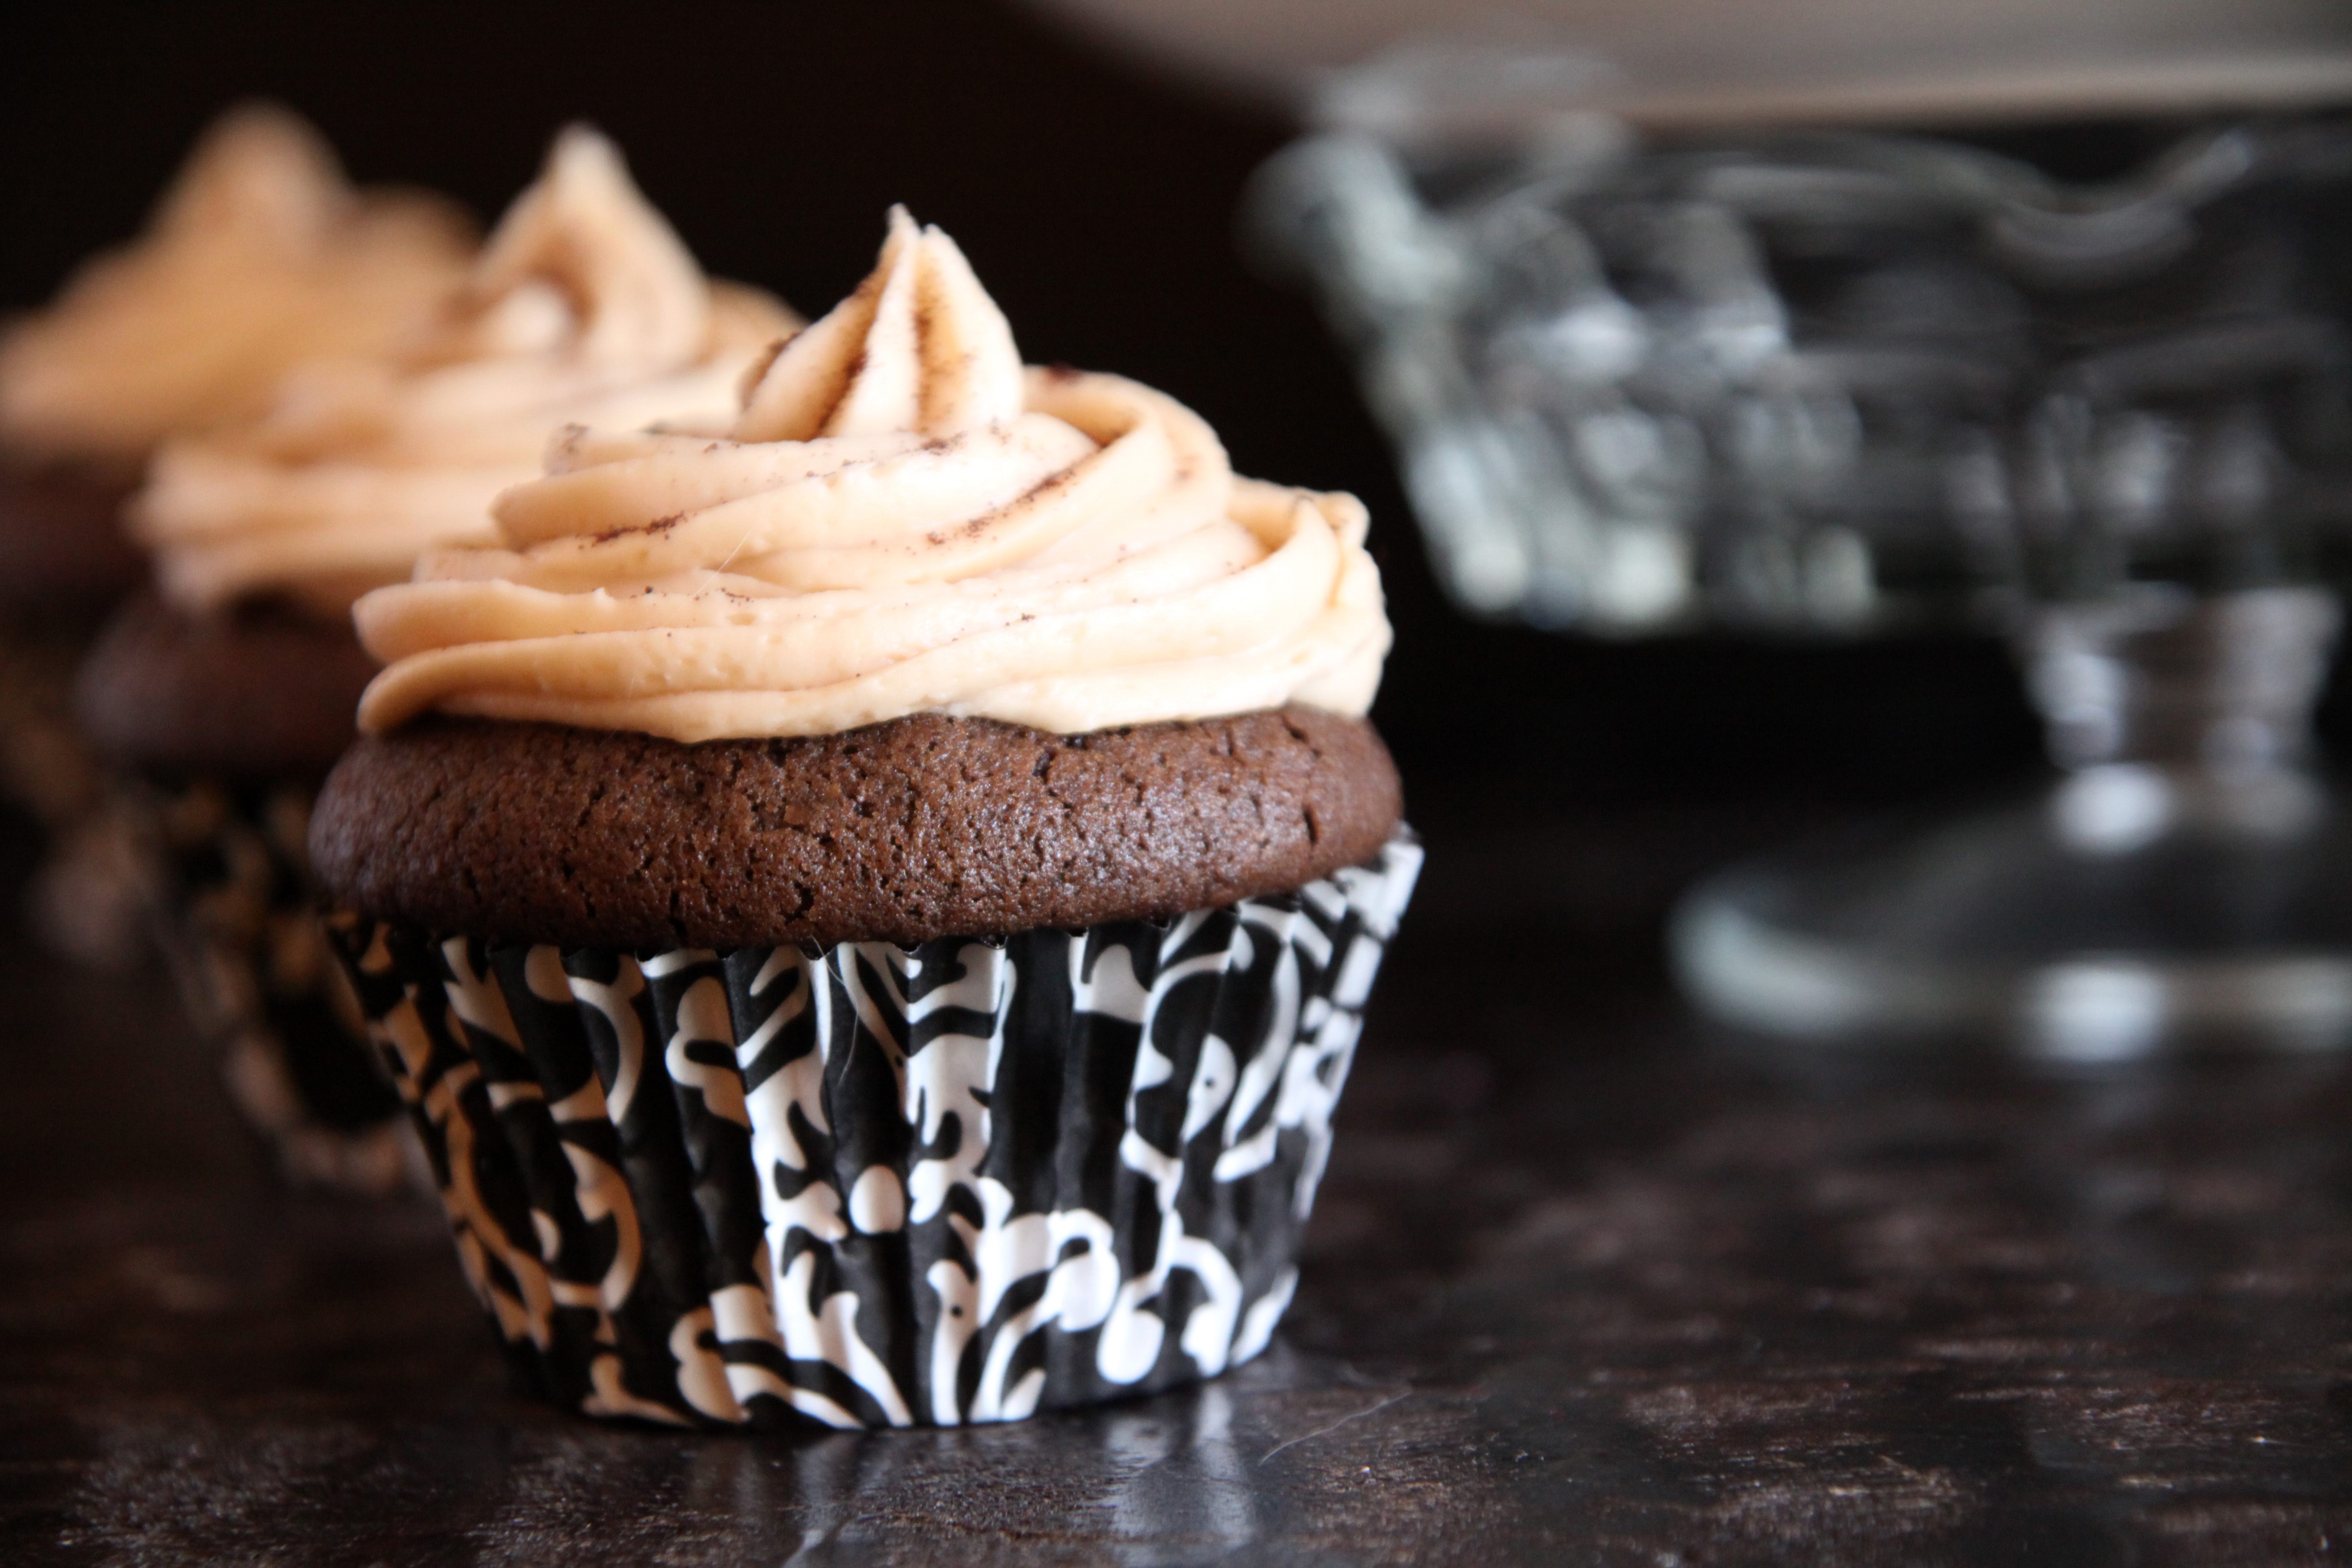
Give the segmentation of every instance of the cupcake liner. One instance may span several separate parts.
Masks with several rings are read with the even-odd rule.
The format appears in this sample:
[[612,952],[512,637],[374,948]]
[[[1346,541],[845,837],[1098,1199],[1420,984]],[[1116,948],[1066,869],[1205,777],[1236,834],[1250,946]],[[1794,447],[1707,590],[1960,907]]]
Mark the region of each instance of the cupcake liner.
[[75,679],[111,604],[144,573],[143,558],[121,527],[119,511],[137,485],[138,468],[34,460],[22,452],[0,454],[0,810],[35,828],[47,851],[27,891],[28,931],[55,954],[79,963],[119,968],[139,950],[138,905],[110,850],[101,766],[74,716]]
[[1168,920],[929,942],[646,952],[497,944],[342,914],[328,922],[433,1165],[465,1269],[527,1386],[584,1413],[686,1425],[956,1426],[1139,1394],[1213,1374],[1263,1349],[1295,1288],[1297,1243],[1313,1204],[1370,983],[1423,860],[1418,842],[1400,832],[1376,860],[1295,891]]
[[139,846],[157,935],[191,1024],[220,1058],[226,1086],[239,1114],[269,1147],[283,1175],[296,1184],[373,1194],[427,1184],[404,1119],[401,1098],[382,1069],[356,1001],[322,930],[307,858],[308,823],[316,791],[312,784],[242,784],[200,778],[171,784],[138,780],[119,788],[114,803],[127,838]]
[[100,770],[72,716],[73,679],[92,636],[89,626],[75,619],[45,619],[22,614],[0,613],[0,798],[45,830],[58,831],[79,822],[96,806],[100,792]]
[[73,679],[90,640],[91,627],[75,617],[44,618],[0,609],[0,807],[37,831],[42,855],[25,890],[24,911],[31,932],[52,954],[100,969],[125,967],[142,950],[142,901],[117,820],[107,808],[102,770],[72,715]]

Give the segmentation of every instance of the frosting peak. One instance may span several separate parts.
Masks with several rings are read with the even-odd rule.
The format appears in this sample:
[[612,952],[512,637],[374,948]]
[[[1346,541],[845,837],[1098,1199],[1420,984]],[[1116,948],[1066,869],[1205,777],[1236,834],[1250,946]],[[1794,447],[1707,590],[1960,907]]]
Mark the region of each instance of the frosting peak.
[[248,594],[283,592],[337,616],[364,589],[406,578],[419,552],[434,545],[493,539],[488,504],[501,489],[536,474],[550,434],[572,420],[639,426],[664,418],[719,428],[736,407],[735,386],[765,347],[798,324],[787,310],[755,289],[709,282],[673,230],[631,184],[618,153],[599,134],[575,127],[559,136],[541,177],[515,202],[472,267],[394,350],[373,358],[312,363],[287,377],[265,418],[203,440],[174,443],[159,455],[132,520],[157,552],[160,585],[173,601],[200,612]]
[[549,454],[547,477],[506,491],[494,508],[505,547],[438,551],[420,559],[415,582],[370,593],[354,609],[362,642],[388,666],[362,700],[362,727],[383,731],[426,710],[647,731],[682,741],[829,733],[924,710],[989,717],[1066,733],[1305,704],[1357,715],[1370,706],[1390,637],[1357,501],[1236,479],[1206,424],[1166,395],[1114,376],[1023,369],[1005,322],[948,238],[896,213],[876,272],[835,311],[782,349],[746,388],[746,409],[728,437],[567,429]]
[[577,125],[560,132],[541,177],[511,205],[452,302],[448,319],[414,354],[426,363],[533,353],[563,352],[584,365],[637,367],[684,363],[702,352],[710,328],[710,290],[698,266],[673,229],[632,184],[617,149],[601,134]]
[[160,201],[152,226],[155,238],[223,233],[249,235],[290,251],[312,245],[352,199],[338,162],[324,140],[305,121],[275,105],[253,104],[228,111],[204,132],[178,179]]
[[162,438],[254,416],[266,406],[278,379],[294,363],[320,356],[379,352],[459,277],[471,248],[470,227],[451,204],[416,193],[352,191],[323,141],[304,121],[278,108],[253,105],[224,115],[203,137],[138,242],[86,263],[50,308],[16,323],[0,341],[0,438],[32,458],[137,463]]
[[903,206],[893,206],[878,267],[851,295],[818,322],[785,344],[747,391],[744,409],[730,435],[740,442],[778,442],[911,432],[933,438],[950,437],[1019,417],[1024,408],[1024,367],[1009,324],[951,239],[934,226],[919,229]]

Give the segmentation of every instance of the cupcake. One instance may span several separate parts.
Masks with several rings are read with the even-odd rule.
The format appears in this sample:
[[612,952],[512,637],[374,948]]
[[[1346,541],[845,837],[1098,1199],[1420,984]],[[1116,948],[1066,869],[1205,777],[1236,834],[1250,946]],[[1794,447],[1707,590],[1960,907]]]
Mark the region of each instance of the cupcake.
[[1148,1392],[1216,1373],[1264,1348],[1297,1281],[1296,1261],[1372,976],[1419,868],[1391,761],[1366,719],[1390,637],[1358,502],[1234,478],[1211,429],[1167,395],[1114,376],[1024,368],[1008,325],[949,238],[895,212],[877,271],[747,383],[740,414],[722,435],[566,429],[540,479],[500,496],[498,544],[428,553],[412,581],[358,601],[360,637],[384,664],[311,822],[311,853],[356,993],[423,1137],[467,1272],[521,1375],[547,1397],[593,1415],[697,1425],[950,1426]]
[[118,515],[160,442],[257,415],[286,370],[315,355],[375,353],[460,278],[474,244],[468,223],[453,205],[416,192],[354,192],[315,132],[284,110],[249,106],[226,115],[207,132],[138,241],[86,263],[50,305],[0,330],[0,795],[60,837],[64,847],[47,877],[47,933],[69,952],[102,952],[118,944],[112,841],[94,807],[98,773],[70,721],[72,670],[109,606],[136,583],[145,567]]
[[550,431],[576,417],[635,425],[663,416],[724,423],[743,374],[797,320],[757,290],[708,281],[670,227],[634,188],[614,148],[593,132],[573,129],[559,138],[541,179],[518,200],[465,276],[385,354],[310,362],[289,373],[259,418],[163,446],[129,510],[134,531],[154,552],[154,587],[120,612],[82,671],[78,711],[95,743],[123,775],[123,795],[158,889],[165,942],[194,1022],[226,1051],[238,1101],[297,1177],[368,1188],[397,1179],[402,1142],[395,1097],[374,1066],[319,941],[304,849],[310,800],[352,734],[355,703],[377,667],[353,637],[348,609],[362,591],[404,579],[424,549],[492,537],[488,503],[503,487],[537,473]]
[[142,557],[114,522],[154,448],[168,439],[255,417],[267,406],[280,378],[298,363],[322,357],[378,353],[461,277],[474,243],[465,218],[452,204],[420,193],[352,191],[318,133],[285,110],[253,105],[226,114],[205,134],[139,242],[86,263],[48,308],[9,325],[0,341],[0,583],[40,603],[65,595],[110,595],[136,582]]

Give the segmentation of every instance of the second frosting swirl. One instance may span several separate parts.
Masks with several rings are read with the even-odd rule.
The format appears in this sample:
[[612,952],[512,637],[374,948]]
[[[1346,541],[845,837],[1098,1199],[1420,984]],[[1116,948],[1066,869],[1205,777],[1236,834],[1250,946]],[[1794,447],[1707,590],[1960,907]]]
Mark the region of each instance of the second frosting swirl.
[[877,268],[847,300],[784,346],[746,388],[742,415],[724,437],[566,430],[550,452],[547,477],[506,491],[494,509],[506,547],[436,552],[420,561],[415,582],[371,593],[355,606],[362,639],[387,666],[362,704],[362,729],[387,730],[427,710],[649,732],[682,741],[827,733],[920,711],[990,717],[1065,733],[1303,704],[1353,715],[1369,708],[1390,638],[1376,569],[1362,546],[1367,518],[1357,500],[1236,479],[1208,426],[1168,396],[1116,376],[1024,368],[1005,321],[948,237],[895,212]]
[[516,200],[462,283],[390,354],[311,363],[286,380],[267,416],[239,427],[165,446],[131,511],[137,532],[155,549],[162,591],[183,608],[204,612],[252,595],[282,594],[339,617],[361,591],[406,578],[419,552],[435,545],[494,538],[488,508],[501,489],[538,473],[549,430],[575,419],[638,426],[663,417],[721,425],[732,414],[742,374],[798,320],[758,290],[709,281],[676,234],[631,183],[618,153],[604,138],[577,127],[559,137],[541,179]]
[[85,263],[53,304],[0,331],[0,441],[17,460],[136,467],[166,437],[251,419],[265,411],[278,379],[294,364],[321,356],[383,353],[413,316],[457,283],[474,246],[470,226],[452,203],[416,192],[353,190],[316,131],[284,110],[256,104],[226,113],[203,137],[140,240]]

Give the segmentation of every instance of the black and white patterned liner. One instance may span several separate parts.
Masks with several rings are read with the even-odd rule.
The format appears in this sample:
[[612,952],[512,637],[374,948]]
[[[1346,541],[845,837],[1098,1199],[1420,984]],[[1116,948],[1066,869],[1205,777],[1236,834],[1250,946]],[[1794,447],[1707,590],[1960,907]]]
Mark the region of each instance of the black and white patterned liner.
[[399,1097],[385,1076],[332,945],[325,939],[306,851],[316,784],[245,784],[199,777],[180,781],[124,780],[110,805],[141,865],[138,878],[152,909],[154,930],[190,1023],[216,1055],[230,1100],[290,1184],[378,1196],[426,1184]]
[[1372,979],[1422,864],[1419,844],[1402,832],[1375,861],[1296,891],[1175,919],[974,939],[636,954],[442,937],[345,915],[330,922],[433,1163],[466,1271],[527,1384],[591,1415],[702,1425],[875,1426],[1006,1420],[1210,1376],[1263,1349],[1295,1289],[1297,1241],[1311,1208]]
[[75,616],[55,621],[0,610],[0,810],[39,829],[44,853],[25,890],[24,911],[29,931],[51,954],[95,969],[124,969],[144,955],[145,870],[107,799],[102,766],[73,717],[74,676],[89,649],[91,628]]

